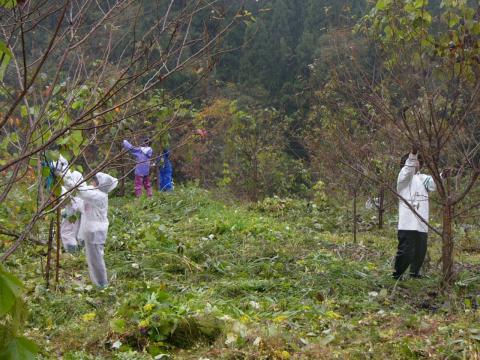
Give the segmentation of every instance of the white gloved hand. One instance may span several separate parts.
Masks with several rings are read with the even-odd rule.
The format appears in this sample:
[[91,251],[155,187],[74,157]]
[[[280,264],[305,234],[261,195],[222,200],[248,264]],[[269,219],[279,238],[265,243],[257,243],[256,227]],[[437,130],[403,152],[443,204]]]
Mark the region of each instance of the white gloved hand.
[[67,191],[70,190],[76,186],[76,184],[69,176],[65,176],[63,180],[63,184]]
[[64,187],[68,190],[70,190],[78,185],[78,179],[77,179],[73,176],[72,172],[68,170],[66,173],[61,174],[62,177],[63,175],[63,181]]

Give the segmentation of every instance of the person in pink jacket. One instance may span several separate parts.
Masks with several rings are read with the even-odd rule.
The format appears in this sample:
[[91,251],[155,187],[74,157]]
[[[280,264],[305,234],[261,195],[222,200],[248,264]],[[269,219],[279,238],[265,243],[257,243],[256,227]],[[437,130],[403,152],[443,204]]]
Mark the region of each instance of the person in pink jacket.
[[146,139],[143,143],[144,146],[136,147],[126,140],[123,141],[123,147],[136,157],[135,176],[135,196],[140,197],[142,193],[142,187],[144,187],[147,193],[148,198],[152,196],[152,191],[150,177],[150,164],[152,156],[152,149],[150,146],[150,140]]

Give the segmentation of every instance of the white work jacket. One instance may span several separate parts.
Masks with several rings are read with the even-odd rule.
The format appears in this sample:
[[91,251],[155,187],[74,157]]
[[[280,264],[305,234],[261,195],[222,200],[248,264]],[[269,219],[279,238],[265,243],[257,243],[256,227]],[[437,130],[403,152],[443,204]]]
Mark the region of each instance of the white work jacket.
[[[399,173],[397,183],[397,191],[400,196],[408,202],[425,221],[429,222],[429,192],[436,191],[436,185],[432,177],[428,175],[422,174],[416,171],[415,165],[419,162],[417,155],[410,154],[404,166]],[[401,198],[399,204],[399,213],[398,230],[409,230],[427,233],[428,227],[405,203]]]
[[[92,237],[97,244],[104,244],[109,225],[108,216],[108,193],[116,187],[118,182],[115,178],[103,173],[97,173],[97,179],[100,181],[98,187],[89,186],[82,183],[78,188],[77,196],[83,200],[84,206],[82,217],[78,234],[78,238],[85,241],[90,237],[89,234],[94,233],[101,233],[105,235]],[[64,182],[70,189],[76,185],[71,179],[66,176]]]

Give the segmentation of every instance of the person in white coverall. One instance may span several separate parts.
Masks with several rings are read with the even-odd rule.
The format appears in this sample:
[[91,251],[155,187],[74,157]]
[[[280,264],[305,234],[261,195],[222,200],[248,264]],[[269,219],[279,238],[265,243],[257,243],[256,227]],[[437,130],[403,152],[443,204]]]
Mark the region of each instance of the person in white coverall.
[[[76,196],[67,195],[66,206],[62,209],[61,214],[62,218],[60,228],[60,233],[64,249],[66,252],[73,253],[77,251],[80,244],[77,240],[78,232],[80,225],[81,215],[83,211],[83,200]],[[62,186],[62,195],[68,191]]]
[[428,226],[424,223],[429,221],[429,192],[436,191],[436,184],[431,176],[419,173],[422,166],[422,160],[416,149],[413,149],[411,153],[404,156],[401,162],[402,168],[398,176],[397,185],[397,191],[400,196],[407,201],[417,214],[400,198],[399,205],[398,238],[398,248],[395,261],[393,277],[396,279],[400,278],[410,265],[410,276],[416,278],[421,278],[420,271],[424,261],[427,249]]
[[[65,201],[65,205],[61,212],[62,217],[60,231],[63,246],[66,252],[72,253],[77,251],[79,244],[77,240],[78,231],[80,226],[81,214],[83,211],[83,200],[69,193]],[[68,173],[69,178],[76,184],[79,184],[83,182],[83,177],[81,173],[77,171],[70,172],[68,162],[61,154],[56,164],[56,172],[57,176],[65,177]],[[68,191],[62,186],[62,196]]]
[[[110,175],[99,172],[93,177],[93,185],[79,184],[77,193],[84,203],[84,208],[78,234],[78,238],[84,241],[90,277],[93,283],[99,287],[103,288],[108,285],[107,273],[104,258],[104,246],[107,236],[109,224],[107,215],[108,211],[108,193],[112,191],[118,184],[118,180]],[[76,185],[71,176],[65,176],[64,183],[67,189],[71,189]]]

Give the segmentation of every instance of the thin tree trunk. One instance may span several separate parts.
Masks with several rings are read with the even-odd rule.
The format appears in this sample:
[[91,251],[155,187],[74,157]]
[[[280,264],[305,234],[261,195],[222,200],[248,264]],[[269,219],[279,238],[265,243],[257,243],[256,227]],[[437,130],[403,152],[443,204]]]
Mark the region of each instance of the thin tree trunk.
[[385,189],[382,187],[380,190],[379,197],[378,216],[378,227],[379,229],[383,229],[384,222],[385,202]]
[[355,191],[353,195],[353,239],[354,243],[357,243],[357,192]]
[[259,187],[258,180],[258,160],[255,152],[253,159],[253,191],[252,195],[253,197],[253,201],[257,201],[258,199],[258,185]]
[[45,274],[46,282],[46,286],[48,289],[49,285],[50,279],[51,257],[53,240],[54,219],[53,218],[50,220],[49,231],[48,245],[47,254],[47,258]]
[[61,247],[60,240],[60,208],[57,208],[56,213],[56,247],[57,245],[56,252],[56,259],[55,278],[55,282],[58,286],[59,277],[60,259],[60,245]]
[[454,210],[453,206],[448,203],[443,206],[443,219],[442,242],[442,285],[450,285],[454,277],[453,264],[453,256],[454,246],[453,231],[452,227],[453,223],[453,214]]

